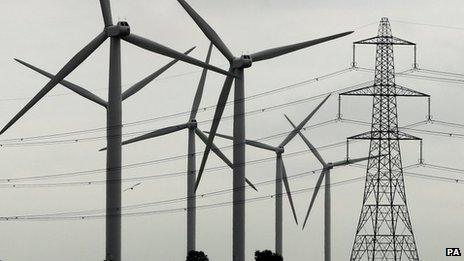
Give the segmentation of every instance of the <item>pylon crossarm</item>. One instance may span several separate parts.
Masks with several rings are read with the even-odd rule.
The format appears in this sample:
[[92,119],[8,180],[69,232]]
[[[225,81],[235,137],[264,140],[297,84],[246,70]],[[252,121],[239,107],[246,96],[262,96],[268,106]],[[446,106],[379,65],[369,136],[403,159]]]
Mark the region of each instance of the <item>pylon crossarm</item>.
[[376,45],[380,44],[399,45],[416,45],[415,43],[401,39],[397,37],[391,36],[377,36],[373,37],[358,41],[354,42],[354,44],[369,44]]
[[397,84],[395,84],[393,88],[394,96],[398,96],[415,97],[431,97],[429,96],[431,95],[420,92],[414,90]]
[[[351,96],[392,96],[401,97],[399,96],[406,97],[430,97],[430,95],[420,92],[414,90],[397,84],[389,85],[382,85],[382,86],[373,84],[375,85],[371,85],[342,93],[338,95]],[[379,93],[378,89],[381,87],[388,87],[389,93]]]
[[348,138],[348,139],[361,140],[374,140],[378,139],[387,140],[422,140],[421,138],[405,133],[401,131],[385,130],[381,130],[379,131],[370,131],[357,135],[349,137]]

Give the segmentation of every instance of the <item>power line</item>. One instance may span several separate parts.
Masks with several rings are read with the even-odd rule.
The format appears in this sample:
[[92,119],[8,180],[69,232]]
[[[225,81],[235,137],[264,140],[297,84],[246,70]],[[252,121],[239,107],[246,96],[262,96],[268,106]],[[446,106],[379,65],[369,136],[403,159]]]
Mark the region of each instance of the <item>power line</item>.
[[[106,136],[102,136],[70,139],[35,142],[23,142],[27,140],[48,139],[75,135],[100,132],[106,130],[106,128],[95,128],[91,129],[79,130],[75,131],[21,138],[16,138],[0,140],[0,147],[14,147],[52,145],[70,144],[80,142],[85,142],[102,140],[106,138]],[[249,96],[244,99],[254,99],[276,93],[313,82],[314,82],[336,76],[352,70],[354,68],[348,68],[297,83]],[[328,92],[322,94],[298,100],[258,109],[246,112],[245,115],[254,115],[265,112],[285,108],[294,105],[300,104],[314,100],[322,97],[332,92]],[[125,126],[133,126],[180,116],[186,115],[191,112],[187,111],[178,113],[151,118],[122,124]],[[335,90],[334,93],[345,91],[366,84],[371,83],[371,81],[370,81]],[[146,131],[141,131],[126,133],[122,136],[131,136],[146,133],[152,130],[148,130]],[[357,67],[354,69],[367,72],[372,72],[373,70],[367,68]],[[408,70],[400,74],[405,77],[410,76],[412,70]],[[213,121],[215,119],[207,119],[209,120],[200,121],[199,124],[205,124]],[[205,107],[201,110],[207,110],[215,108],[215,105]],[[446,78],[426,77],[427,79],[442,80]],[[234,115],[223,117],[224,120],[228,120],[232,119]],[[235,101],[230,101],[227,105],[231,105]],[[464,80],[453,80],[456,81],[464,82]],[[418,76],[422,78],[426,76]],[[18,143],[11,143],[15,141]]]
[[414,22],[401,20],[391,20],[391,21],[399,23],[415,25],[422,26],[433,27],[449,29],[456,30],[464,30],[464,27],[458,27],[454,26],[442,25],[427,23]]
[[[247,100],[251,100],[272,94],[277,93],[301,86],[337,76],[353,70],[358,70],[360,69],[365,71],[372,72],[372,69],[358,67],[354,68],[350,67],[333,72],[324,75],[299,82],[252,95],[244,99]],[[65,136],[88,133],[92,133],[106,130],[106,126],[105,127],[97,128],[74,131],[37,136],[0,140],[0,145],[7,146],[5,143],[13,141],[21,141],[39,139],[55,138],[59,136]],[[415,75],[409,75],[410,71],[425,71],[460,76],[464,76],[464,74],[451,73],[447,72],[416,68],[416,69],[409,70],[398,74],[400,76],[407,77],[424,78],[432,80],[443,81],[451,80],[452,81],[464,82],[457,79],[453,79],[437,77],[430,77]],[[142,124],[146,122],[162,120],[175,117],[186,115],[190,113],[190,111],[186,111],[168,115],[125,123],[124,126],[130,126]],[[199,72],[200,70],[190,72],[169,76],[159,80],[162,80],[172,78]],[[70,143],[80,141],[83,139],[72,139],[64,141],[58,141],[54,144]],[[214,109],[215,105],[207,106],[200,109],[204,111]],[[6,100],[23,99],[28,99],[31,97],[23,98],[6,98]],[[374,22],[359,27],[359,29],[376,23]],[[101,137],[88,138],[91,139],[100,139]],[[235,101],[231,101],[226,104],[229,105]],[[9,144],[8,145],[14,146],[18,144]],[[31,146],[36,144],[27,144]],[[340,89],[335,92],[344,90]],[[101,88],[94,90],[102,90]],[[136,133],[141,133],[141,131]]]
[[[460,79],[443,77],[428,76],[424,75],[418,75],[410,73],[418,70],[412,68],[411,72],[405,73],[404,72],[400,73],[396,73],[395,76],[406,78],[411,78],[416,79],[427,80],[431,81],[442,82],[458,84],[464,84],[464,79]],[[363,72],[367,72],[369,73],[374,72],[374,70],[369,68],[360,67],[356,67],[357,71]]]
[[[155,82],[160,81],[177,78],[184,76],[199,73],[203,70],[193,70],[195,71],[186,72],[163,77],[161,76],[154,80],[153,81]],[[29,100],[33,98],[33,96],[28,96],[26,97],[16,97],[2,98],[1,97],[0,102],[21,101],[25,100]],[[75,95],[75,93],[71,92],[66,92],[68,93],[49,94],[43,98],[59,97],[71,95]],[[100,91],[107,90],[107,88],[97,88],[93,89],[87,89],[92,92],[96,91]],[[120,85],[123,87],[128,87],[133,85],[133,83],[130,84],[128,83]]]
[[[106,217],[106,215],[97,214],[89,215],[84,214],[73,216],[76,213],[88,213],[82,210],[81,212],[53,213],[33,215],[7,216],[0,217],[0,221],[51,221],[74,220],[80,220],[101,219]],[[145,211],[127,213],[123,213],[122,216],[129,217],[146,216],[160,214],[168,214],[172,213],[185,212],[187,208],[173,208],[161,210]],[[456,179],[438,176],[421,174],[410,172],[402,172],[407,176],[423,179],[430,180],[440,181],[449,183],[464,184],[464,179]],[[130,206],[132,209],[136,209],[151,206],[169,204],[186,200],[186,198],[173,199]],[[256,197],[247,199],[243,202],[238,202],[234,204],[243,204],[266,200],[274,198],[277,194],[271,194],[269,195]],[[235,203],[231,201],[223,202],[198,206],[196,209],[206,209],[229,206]],[[334,187],[353,183],[355,182],[364,180],[364,176],[354,178],[332,183],[329,186]],[[293,191],[292,194],[300,194],[309,192],[314,190],[314,186]],[[365,168],[365,166],[356,164],[350,165],[360,168]],[[210,192],[213,193],[224,193],[224,191]],[[92,213],[98,213],[97,210],[91,210]],[[283,192],[280,196],[287,196]],[[319,187],[324,188],[325,184]],[[202,197],[201,195],[197,195],[197,197]]]
[[444,75],[448,76],[461,78],[464,77],[464,74],[449,72],[434,70],[421,68],[417,68],[417,71],[430,74]]
[[362,29],[369,26],[376,24],[377,24],[379,23],[375,21],[375,22],[368,23],[360,26],[355,27],[354,30],[356,31],[360,29]]
[[[48,179],[52,179],[70,177],[83,176],[96,174],[100,173],[104,173],[107,169],[101,168],[102,169],[97,169],[81,171],[69,172],[57,174],[43,175],[39,175],[17,178],[6,178],[0,179],[0,183],[10,183],[14,181],[28,181]],[[128,169],[145,166],[158,164],[176,160],[185,159],[188,155],[186,154],[182,154],[154,160],[135,163],[123,165],[121,169]],[[286,135],[291,132],[281,132],[283,133],[276,134],[269,136],[257,139],[261,141],[272,139]],[[344,145],[346,143],[342,141],[318,147],[322,150],[330,148]],[[310,150],[304,150],[292,153],[287,153],[286,156],[298,155],[303,152],[307,152]],[[221,147],[218,149],[225,150],[230,149],[234,145],[229,145],[227,146]],[[312,129],[318,126],[311,125],[305,128],[307,130]],[[275,157],[270,157],[263,160],[273,159]],[[195,154],[199,155],[203,152],[198,152]]]
[[[447,132],[435,131],[419,129],[413,128],[408,125],[407,126],[399,127],[399,129],[403,129],[412,132],[420,133],[428,135],[446,137],[460,138],[464,138],[464,134],[459,133]],[[372,124],[371,123],[363,121],[345,118],[341,118],[340,121],[354,124],[364,126],[369,126]],[[423,125],[428,123],[431,122],[427,120],[425,121],[420,121],[409,125],[414,126]],[[454,124],[458,125],[460,124],[452,123],[448,123],[450,124]],[[440,121],[442,123],[446,124],[446,122]]]
[[[42,187],[71,186],[94,185],[106,183],[106,180],[75,182],[47,183],[49,184],[37,183],[32,184],[20,183],[11,184],[12,182],[19,181],[28,181],[41,180],[71,177],[89,175],[106,172],[106,169],[96,169],[98,170],[83,171],[49,175],[33,176],[17,178],[0,179],[0,188],[19,188]],[[186,175],[186,171],[180,171],[182,172],[177,172],[141,177],[127,178],[121,180],[127,182],[155,179],[168,178]],[[167,161],[186,157],[188,155],[183,155],[163,159],[138,163],[123,166],[123,169],[139,167],[140,166],[145,166]],[[263,158],[245,162],[245,164],[251,165],[275,160],[275,156]],[[342,141],[318,147],[319,150],[323,150],[343,146],[347,143]],[[310,149],[306,149],[284,154],[286,158],[298,156],[310,152]],[[206,169],[204,171],[214,171],[228,169],[230,166],[220,166]]]
[[[407,176],[411,176],[411,177],[424,179],[441,181],[445,182],[454,183],[464,184],[464,179],[459,179],[446,177],[440,176],[431,175],[415,173],[416,172],[403,171],[403,173]],[[353,164],[349,166],[352,166],[364,169],[366,168],[366,166],[358,164]],[[407,167],[412,167],[416,165],[420,166],[422,164],[415,164]],[[461,174],[464,174],[464,170],[459,170]]]
[[[17,147],[36,146],[53,145],[74,143],[81,142],[88,142],[106,139],[108,136],[96,136],[98,137],[77,138],[61,140],[42,141],[34,142],[4,143],[0,140],[0,147]],[[324,97],[333,92],[328,92],[321,94],[289,102],[279,104],[252,110],[245,112],[245,115],[250,116],[280,109],[308,102]],[[134,136],[140,134],[144,134],[153,131],[153,129],[143,131],[139,131],[128,133],[123,134],[122,136]],[[335,92],[339,92],[350,89],[355,88],[365,83],[347,87],[333,91]],[[212,122],[215,118],[206,120],[200,121],[198,123],[199,125]],[[234,115],[223,116],[222,119],[224,121],[233,119]],[[108,137],[114,137],[113,135]],[[19,140],[25,140],[25,138]]]
[[401,128],[412,132],[421,133],[423,134],[435,136],[445,137],[460,138],[464,138],[464,134],[458,133],[446,132],[434,131],[418,129],[410,128]]
[[[188,199],[188,197],[181,197],[177,198],[169,199],[158,201],[138,204],[126,206],[121,209],[123,210],[131,210],[149,207],[155,206],[166,205],[182,202]],[[194,198],[200,199],[206,198],[211,196],[215,196],[228,194],[238,188],[232,189],[226,189],[220,190],[199,194],[197,194]],[[92,210],[69,212],[55,213],[52,215],[81,215],[85,214],[90,215],[88,214],[104,213],[106,209],[98,209],[96,210]],[[320,172],[323,169],[317,169],[287,176],[289,180],[292,180],[300,178]],[[260,182],[253,184],[258,187],[274,183],[277,179],[271,179]],[[248,185],[244,187],[249,189]],[[43,215],[35,215],[38,216],[45,216]]]
[[[98,219],[105,218],[107,215],[90,215],[68,216],[59,215],[54,217],[54,214],[41,214],[39,215],[28,215],[5,217],[0,217],[0,221],[46,221],[69,220],[79,220]],[[271,199],[277,195],[282,196],[287,196],[283,193],[281,194],[273,194],[251,198],[249,198],[244,201],[240,202],[236,202],[230,201],[199,206],[196,207],[197,210],[202,209],[208,209],[212,208],[223,207],[236,204],[243,204]],[[187,208],[175,208],[171,209],[148,211],[129,213],[123,213],[122,215],[127,217],[142,216],[161,214],[173,213],[180,212],[185,212]],[[364,177],[358,177],[342,181],[336,182],[331,183],[332,188],[333,187],[351,183],[363,180]],[[293,191],[292,194],[300,194],[308,192],[314,190],[314,186]]]
[[427,123],[441,125],[451,127],[460,128],[464,128],[464,124],[452,122],[446,121],[444,121],[432,119]]
[[397,74],[398,77],[409,78],[416,79],[433,81],[438,82],[450,83],[457,84],[464,84],[464,79],[457,79],[449,78],[437,77],[420,75],[407,74],[409,75],[403,74]]
[[[18,140],[22,141],[18,143],[7,142],[12,140],[0,140],[0,147],[17,147],[36,146],[53,145],[74,143],[81,142],[87,142],[101,140],[106,139],[107,136],[96,136],[98,137],[77,138],[62,140],[41,141],[35,142],[22,142],[27,139],[29,138],[21,138]],[[372,81],[368,81],[363,83],[338,89],[332,92],[328,92],[321,94],[293,101],[270,106],[249,111],[244,114],[250,116],[262,113],[285,108],[287,107],[305,103],[324,97],[331,93],[336,93],[352,89],[371,82]],[[121,136],[133,136],[139,134],[144,134],[153,131],[153,129],[149,129],[151,130],[133,132],[124,134]],[[223,116],[221,120],[231,120],[236,115]],[[199,121],[198,124],[203,124],[212,122],[215,118],[201,121]],[[95,128],[90,131],[96,130]],[[77,131],[73,133],[81,132]],[[108,137],[114,137],[113,135]],[[1,143],[6,141],[6,143]]]
[[430,180],[434,180],[452,183],[455,183],[464,184],[464,179],[457,179],[439,176],[430,175],[413,173],[409,172],[404,172],[406,175],[411,177],[416,178]]
[[[259,93],[246,97],[245,100],[252,100],[269,95],[281,92],[313,83],[330,78],[352,71],[352,68],[346,68],[323,75],[287,85],[283,86],[267,91]],[[43,135],[18,138],[15,138],[0,140],[0,143],[4,143],[18,141],[22,142],[27,140],[48,139],[73,135],[92,133],[103,131],[107,131],[107,127],[101,127],[97,128],[85,129],[80,130]],[[123,127],[135,126],[137,125],[164,120],[189,115],[191,111],[184,111],[171,114],[159,116],[151,118],[135,121],[123,123]],[[206,111],[215,109],[217,105],[211,105],[200,108],[199,111]],[[230,101],[226,103],[226,107],[232,105],[235,101]],[[321,94],[321,95],[310,97],[316,99],[326,94]],[[342,89],[336,91],[342,91]]]
[[423,163],[422,166],[427,168],[439,170],[455,173],[462,174],[464,174],[464,169],[452,168],[453,167],[444,166],[433,164],[431,164]]
[[[72,186],[81,186],[96,185],[105,183],[107,181],[101,180],[70,182],[66,182],[42,184],[12,184],[12,182],[41,180],[91,175],[100,173],[104,173],[107,169],[96,169],[92,170],[71,172],[49,175],[32,176],[20,178],[8,178],[0,179],[0,183],[7,183],[5,184],[0,184],[0,188],[22,188],[39,187]],[[183,154],[155,160],[124,165],[121,169],[129,169],[153,165],[186,158],[189,155]],[[363,126],[370,126],[369,122],[344,118],[328,120],[317,124],[307,126],[302,129],[305,131],[317,128],[338,122],[343,122],[355,124]],[[416,129],[411,128],[408,126],[416,126],[430,122],[428,121],[422,121],[406,125],[400,128],[406,129],[430,135],[439,136],[454,137],[461,138],[463,134],[439,132]],[[160,179],[182,176],[185,176],[185,171],[178,172],[140,177],[126,178],[121,181],[126,182]],[[290,132],[283,132],[255,139],[261,141],[270,140],[282,137],[288,134]],[[345,145],[344,141],[333,143],[319,147],[321,150],[338,147]],[[309,149],[292,153],[285,154],[288,157],[299,155],[303,152],[309,152]],[[222,169],[227,169],[229,166],[222,166],[219,168],[211,168],[207,171],[212,171]],[[226,150],[232,148],[232,144],[228,146],[220,147],[221,150]],[[265,161],[274,160],[273,156],[268,158],[261,159],[258,161]],[[449,122],[433,120],[434,122],[445,123]],[[460,125],[456,123],[450,123],[458,126]],[[197,155],[202,154],[199,151]],[[248,163],[253,163],[249,161]]]
[[[48,141],[38,142],[24,142],[25,140],[40,139],[49,139],[64,135],[66,136],[78,134],[83,134],[86,132],[96,132],[107,129],[105,128],[94,128],[96,129],[81,130],[70,132],[46,135],[24,138],[19,138],[0,140],[0,147],[14,147],[33,146],[52,145],[73,143],[106,139],[106,136],[102,136],[86,138]],[[324,97],[329,94],[350,90],[366,84],[372,83],[372,81],[367,81],[362,83],[342,88],[329,92],[293,101],[245,112],[245,115],[253,115],[284,108],[291,106],[308,102]],[[284,88],[292,88],[301,84],[306,84],[310,82],[318,81],[327,77],[331,77],[340,73],[341,72],[345,72],[353,69],[354,68],[349,68],[332,73],[295,84],[289,85],[263,93],[250,96],[244,99],[253,99],[276,92],[276,90],[280,91]],[[155,121],[185,114],[191,112],[183,112],[174,114],[152,118],[128,123],[124,124],[124,126],[132,126],[142,124],[149,121]],[[148,130],[146,131],[140,131],[123,134],[123,136],[128,135],[128,136],[146,133],[153,130]],[[221,120],[231,120],[236,115],[223,116]],[[215,118],[201,121],[197,124],[202,124],[212,122]],[[11,141],[22,141],[18,143],[11,143]],[[215,108],[215,106],[208,106],[207,108]],[[232,104],[235,101],[230,101],[228,105]],[[405,74],[412,70],[406,70]]]

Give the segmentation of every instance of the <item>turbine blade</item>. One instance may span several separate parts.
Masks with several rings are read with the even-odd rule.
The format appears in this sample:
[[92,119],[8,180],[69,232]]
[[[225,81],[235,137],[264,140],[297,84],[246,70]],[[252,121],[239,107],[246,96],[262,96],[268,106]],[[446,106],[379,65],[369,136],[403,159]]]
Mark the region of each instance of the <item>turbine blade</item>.
[[[207,74],[207,69],[203,69],[203,70],[197,89],[192,107],[192,108],[190,116],[190,120],[192,120],[196,119],[196,116],[199,108],[203,93],[205,83]],[[211,42],[208,51],[207,56],[205,62],[207,64],[209,64],[213,46]]]
[[185,0],[178,0],[179,3],[194,21],[203,32],[205,35],[228,60],[231,61],[234,59],[234,56],[211,26],[188,4]]
[[377,157],[365,157],[353,159],[351,159],[335,162],[333,164],[334,167],[341,166],[343,166],[353,164],[359,162],[365,161],[370,159],[371,158],[376,158],[380,156],[375,156]]
[[308,219],[313,206],[318,193],[322,182],[324,178],[325,174],[325,170],[322,170],[322,171],[318,179],[315,187],[313,193],[308,210],[304,221],[303,228],[304,229],[306,225]]
[[177,125],[164,128],[160,129],[154,131],[138,137],[128,140],[123,142],[122,145],[125,145],[140,141],[157,137],[165,135],[179,131],[188,128],[189,124],[179,124],[181,125]]
[[[98,104],[104,107],[107,107],[108,103],[104,100],[96,95],[85,89],[77,85],[65,80],[63,80],[59,83],[74,92],[85,98]],[[52,79],[56,76],[54,75],[34,66],[30,64],[19,59],[15,59],[16,61],[29,68],[51,79]]]
[[[122,96],[122,100],[124,100],[135,94],[167,70],[179,61],[179,59],[175,59],[164,66],[158,70],[148,76],[123,92]],[[186,55],[188,54],[196,48],[194,47],[193,47],[183,53]]]
[[[277,148],[260,142],[252,140],[247,140],[249,139],[245,140],[245,143],[248,145],[259,148],[268,150],[276,152]],[[228,135],[220,134],[216,133],[216,136],[227,139],[232,140],[233,140],[233,137]],[[205,132],[208,134],[209,134],[209,132]]]
[[[320,154],[317,150],[302,133],[299,130],[298,134],[309,148],[310,150],[318,160],[324,167],[327,165],[326,163]],[[288,115],[284,115],[291,125],[295,128],[296,128],[293,122],[286,116]]]
[[[202,160],[200,167],[199,172],[196,183],[195,190],[198,188],[205,166],[209,153],[221,119],[222,115],[224,111],[231,88],[234,77],[228,76],[225,80],[216,108],[210,132]],[[231,67],[228,71],[232,71]]]
[[[226,163],[232,170],[233,168],[233,164],[220,150],[213,142],[211,145],[211,149],[218,157],[222,159],[224,163]],[[208,138],[200,129],[196,128],[195,131],[196,133],[200,138],[207,146],[208,143]]]
[[111,9],[110,0],[100,0],[100,3],[105,27],[112,26],[113,24],[112,20],[112,16]]
[[[233,140],[233,137],[231,136],[222,134],[216,133],[216,136],[226,139],[231,140]],[[205,132],[206,134],[210,134],[210,132]]]
[[[188,128],[189,124],[179,124],[181,125],[176,125],[156,130],[152,132],[127,140],[123,142],[122,141],[122,145],[132,144],[133,143],[149,139],[165,135],[182,130]],[[103,151],[107,149],[106,147],[101,149],[98,151]]]
[[295,222],[298,226],[298,221],[296,212],[292,196],[290,188],[286,171],[283,160],[281,157],[277,159],[281,161],[282,171],[282,176],[288,199],[291,207]]
[[250,187],[256,191],[258,191],[258,190],[253,183],[252,183],[246,178],[245,177],[245,181]]
[[283,147],[291,141],[301,130],[306,124],[320,108],[323,104],[327,101],[331,94],[329,94],[311,113],[295,128],[294,128],[280,145],[282,147]]
[[[233,169],[233,164],[222,152],[213,142],[210,149],[220,158],[232,169]],[[205,144],[208,144],[208,138],[200,129],[196,128],[195,131],[195,132]],[[256,187],[247,179],[245,179],[246,183],[252,188],[256,191],[258,191]]]
[[325,42],[345,36],[354,32],[352,31],[346,32],[334,35],[313,40],[303,42],[295,44],[270,49],[258,52],[251,55],[252,61],[258,61],[270,59],[289,53],[305,48]]
[[126,41],[143,49],[157,53],[163,55],[176,59],[204,68],[211,70],[224,75],[231,76],[235,76],[230,72],[228,72],[219,68],[205,63],[201,61],[176,51],[170,48],[142,37],[134,34],[129,35],[122,38]]
[[55,86],[58,84],[67,76],[77,67],[99,47],[107,38],[106,32],[102,32],[71,59],[41,90],[13,117],[0,132],[1,135],[8,129],[17,121]]
[[154,138],[175,132],[185,129],[187,129],[189,125],[186,123],[182,124],[181,124],[168,127],[157,130],[151,132],[136,138],[131,139],[123,142],[122,145],[125,145],[130,144],[135,142]]

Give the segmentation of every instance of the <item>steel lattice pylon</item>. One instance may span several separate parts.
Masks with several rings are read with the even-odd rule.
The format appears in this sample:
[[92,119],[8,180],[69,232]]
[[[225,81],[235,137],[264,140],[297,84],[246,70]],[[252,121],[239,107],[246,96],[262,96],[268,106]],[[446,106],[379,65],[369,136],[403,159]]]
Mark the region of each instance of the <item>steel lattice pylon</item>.
[[418,253],[408,210],[403,175],[400,145],[399,140],[420,140],[420,138],[398,131],[397,96],[428,97],[428,95],[397,85],[395,81],[393,45],[415,45],[415,44],[392,36],[390,24],[387,18],[382,18],[379,25],[378,36],[357,42],[353,44],[375,44],[377,48],[376,54],[375,75],[374,84],[340,94],[340,95],[373,96],[373,107],[371,131],[348,138],[370,140],[369,160],[367,167],[366,179],[363,203],[350,260],[419,260]]

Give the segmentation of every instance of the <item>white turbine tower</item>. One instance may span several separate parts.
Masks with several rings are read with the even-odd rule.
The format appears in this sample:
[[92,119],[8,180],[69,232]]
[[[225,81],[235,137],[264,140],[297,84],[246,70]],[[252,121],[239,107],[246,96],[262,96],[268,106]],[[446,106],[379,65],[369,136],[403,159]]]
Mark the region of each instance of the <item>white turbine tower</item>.
[[[201,76],[194,99],[189,119],[186,123],[170,126],[152,131],[146,134],[122,142],[122,145],[125,145],[159,137],[187,129],[188,129],[188,149],[187,172],[187,253],[192,250],[196,250],[196,195],[195,191],[196,171],[196,150],[195,133],[206,145],[208,142],[208,138],[201,130],[198,126],[196,118],[203,94],[207,74],[207,70],[204,69]],[[232,163],[220,150],[213,142],[211,149],[214,153],[228,165],[231,169],[233,168]],[[210,44],[205,62],[205,64],[209,64],[213,45]],[[247,179],[246,180],[247,184],[255,190],[257,190],[255,186]]]
[[[245,109],[245,70],[251,67],[256,62],[267,60],[335,39],[345,36],[352,33],[352,31],[333,35],[317,39],[265,50],[247,55],[235,56],[233,54],[215,31],[185,0],[177,0],[205,35],[225,57],[230,62],[229,71],[230,75],[226,78],[222,89],[219,98],[211,127],[208,141],[199,170],[196,187],[199,185],[211,147],[219,125],[233,83],[235,80],[234,99],[234,119],[233,136],[234,140],[233,163],[234,168],[233,183],[233,200],[236,204],[233,204],[233,238],[232,257],[233,261],[245,261],[245,205],[238,203],[246,201],[245,192]],[[233,24],[236,21],[229,21]]]
[[[299,135],[310,150],[318,160],[321,164],[323,168],[320,174],[315,187],[305,219],[303,225],[303,230],[305,227],[307,222],[323,180],[325,180],[324,191],[325,189],[324,206],[324,261],[331,261],[331,195],[330,174],[331,170],[335,167],[344,166],[368,160],[370,157],[366,157],[354,159],[346,159],[342,161],[332,162],[327,163],[320,154],[317,150],[301,132],[298,132]],[[285,115],[285,116],[292,126],[295,126],[291,120]]]
[[[285,168],[282,156],[285,151],[285,147],[300,131],[329,98],[330,94],[297,126],[293,126],[293,130],[288,135],[279,145],[275,147],[255,140],[245,140],[246,145],[252,146],[258,148],[275,152],[276,156],[276,167],[275,190],[275,252],[280,255],[283,255],[283,222],[282,193],[282,182],[284,183],[286,191],[295,221],[298,225],[297,217]],[[220,134],[216,134],[217,136],[231,140],[233,140],[232,136]]]
[[[44,73],[51,80],[5,125],[0,131],[0,136],[12,126],[58,84],[62,84],[78,94],[104,107],[107,113],[107,145],[106,180],[106,244],[105,259],[111,261],[121,261],[121,178],[122,174],[121,169],[122,154],[121,149],[122,123],[122,106],[123,96],[121,82],[121,39],[143,49],[195,65],[201,67],[209,69],[228,76],[232,74],[217,67],[210,65],[158,43],[132,33],[129,24],[123,20],[113,24],[110,0],[100,0],[104,26],[101,32],[66,63],[55,75]],[[110,39],[108,101],[103,100],[85,89],[73,84],[68,84],[65,79],[108,39]],[[133,93],[127,93],[127,97],[138,91],[137,87],[132,89]],[[65,38],[60,35],[58,39]]]

